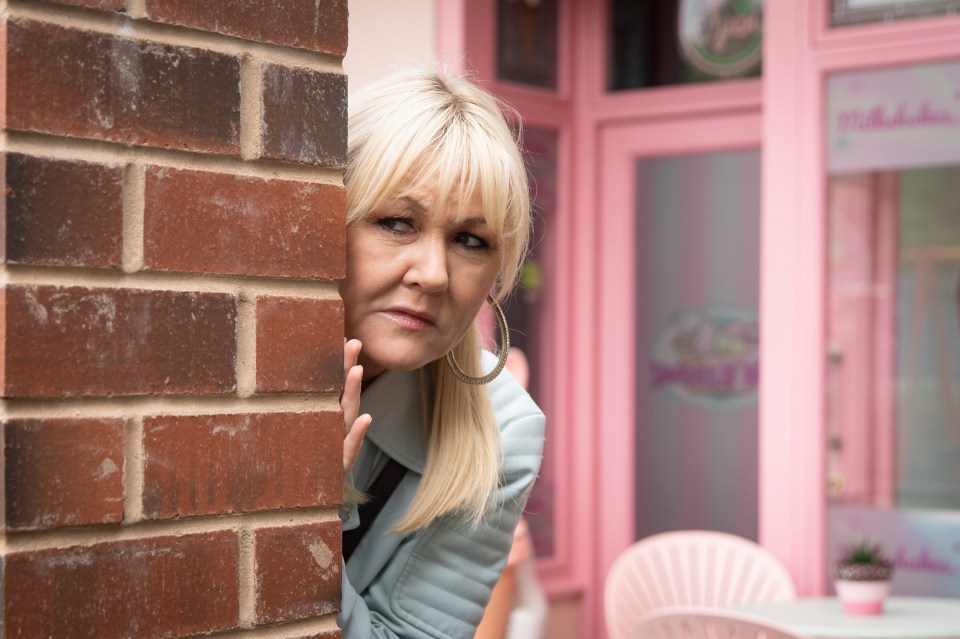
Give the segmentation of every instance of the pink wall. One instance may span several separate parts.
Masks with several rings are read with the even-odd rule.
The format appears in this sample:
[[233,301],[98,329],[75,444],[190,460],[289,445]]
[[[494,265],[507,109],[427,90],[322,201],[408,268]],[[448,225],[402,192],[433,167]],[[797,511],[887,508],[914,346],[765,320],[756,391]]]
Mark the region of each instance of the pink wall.
[[348,75],[348,89],[350,93],[397,68],[405,65],[429,63],[437,57],[438,41],[444,34],[436,28],[437,14],[441,7],[457,4],[443,2],[438,4],[435,0],[404,0],[400,2],[385,2],[381,0],[349,0],[349,46],[343,62],[345,71]]

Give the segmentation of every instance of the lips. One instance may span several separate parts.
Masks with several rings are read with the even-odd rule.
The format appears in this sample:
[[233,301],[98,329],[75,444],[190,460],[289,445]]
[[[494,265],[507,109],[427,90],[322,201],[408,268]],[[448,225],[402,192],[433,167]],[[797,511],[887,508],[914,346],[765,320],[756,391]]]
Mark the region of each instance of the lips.
[[400,307],[393,307],[383,311],[385,315],[394,321],[407,328],[416,329],[425,329],[434,327],[437,324],[435,318],[430,314],[412,309]]

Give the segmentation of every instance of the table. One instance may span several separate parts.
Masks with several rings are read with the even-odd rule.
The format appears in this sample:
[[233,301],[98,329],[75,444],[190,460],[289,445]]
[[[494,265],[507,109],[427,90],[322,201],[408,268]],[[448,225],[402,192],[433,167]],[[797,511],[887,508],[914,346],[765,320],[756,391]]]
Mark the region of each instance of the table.
[[806,598],[788,602],[738,607],[739,611],[757,616],[820,639],[911,639],[960,638],[960,599],[908,597],[893,596],[886,599],[884,613],[876,616],[855,616],[844,613],[838,598]]

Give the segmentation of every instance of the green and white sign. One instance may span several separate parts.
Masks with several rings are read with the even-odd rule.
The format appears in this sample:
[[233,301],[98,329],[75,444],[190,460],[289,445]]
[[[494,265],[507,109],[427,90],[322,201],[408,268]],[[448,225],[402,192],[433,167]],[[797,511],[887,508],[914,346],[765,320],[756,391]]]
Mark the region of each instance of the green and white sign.
[[762,0],[681,0],[678,12],[678,31],[681,53],[689,64],[707,74],[716,77],[733,77],[747,74],[760,64],[762,49]]

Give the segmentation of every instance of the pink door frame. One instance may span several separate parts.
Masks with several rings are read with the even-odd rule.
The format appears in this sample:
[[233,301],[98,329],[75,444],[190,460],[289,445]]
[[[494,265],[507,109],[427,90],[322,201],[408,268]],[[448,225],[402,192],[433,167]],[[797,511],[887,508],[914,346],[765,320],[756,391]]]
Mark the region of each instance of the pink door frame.
[[[766,3],[764,19],[764,79],[607,94],[605,90],[605,3],[592,0],[561,0],[559,90],[552,92],[495,81],[495,0],[437,0],[438,55],[451,69],[470,68],[531,125],[557,129],[560,139],[558,211],[559,245],[568,252],[555,274],[566,286],[557,301],[554,345],[566,353],[565,362],[552,370],[556,400],[548,407],[558,462],[557,554],[543,563],[540,574],[551,596],[580,595],[582,602],[578,636],[602,636],[601,594],[604,574],[612,555],[628,543],[624,534],[631,498],[618,488],[628,475],[632,407],[624,409],[623,397],[635,373],[623,354],[631,353],[630,308],[610,290],[613,262],[631,263],[633,253],[626,228],[611,234],[606,224],[623,224],[630,194],[613,195],[616,184],[633,185],[629,169],[637,156],[762,146],[761,230],[760,541],[786,564],[803,596],[823,593],[825,582],[825,421],[826,203],[824,83],[830,73],[960,57],[960,16],[828,29],[828,0]],[[609,498],[618,493],[625,498],[611,515]]]

